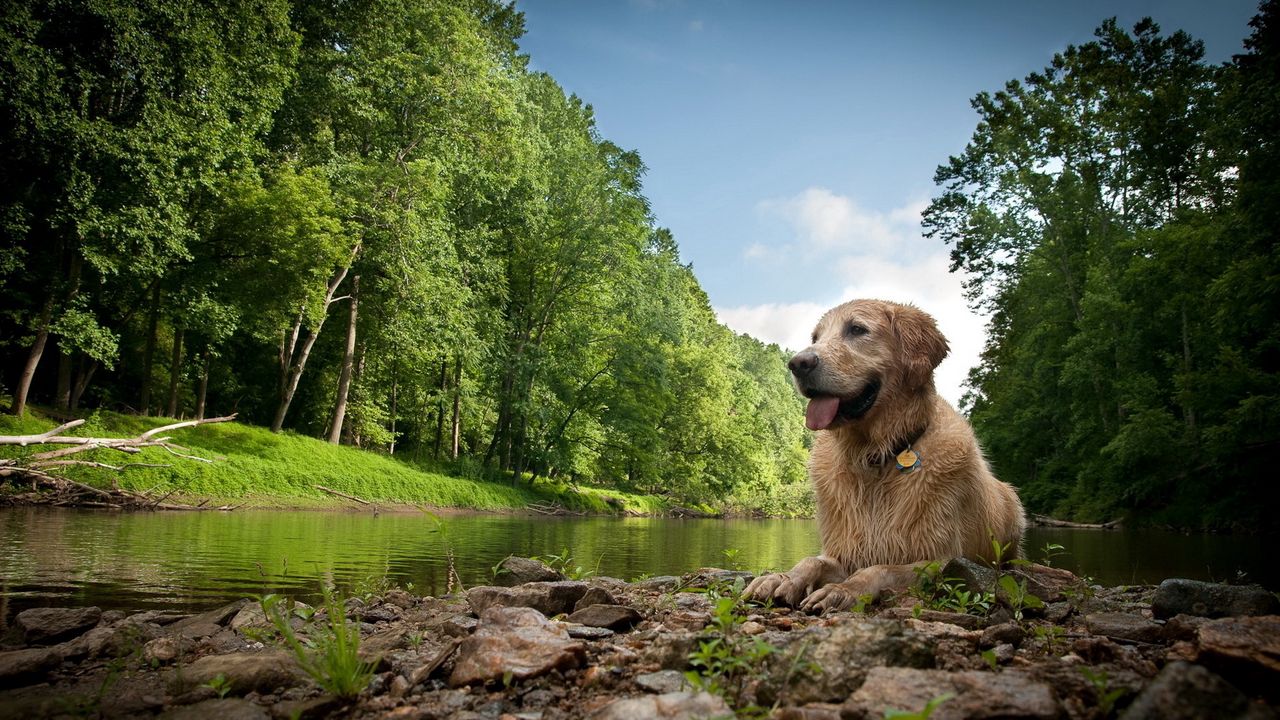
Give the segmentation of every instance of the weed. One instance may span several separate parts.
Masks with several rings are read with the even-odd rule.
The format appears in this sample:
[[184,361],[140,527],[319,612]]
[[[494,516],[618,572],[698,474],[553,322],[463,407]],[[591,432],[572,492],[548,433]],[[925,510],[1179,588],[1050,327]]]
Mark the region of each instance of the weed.
[[1109,677],[1105,670],[1100,669],[1096,671],[1086,666],[1080,666],[1079,669],[1082,674],[1092,685],[1098,700],[1098,707],[1104,717],[1109,716],[1114,708],[1116,702],[1128,692],[1126,688],[1110,688],[1110,682]]
[[219,698],[225,698],[232,688],[232,684],[225,674],[220,673],[206,683],[201,687],[207,687],[215,692]]
[[892,709],[886,709],[883,715],[884,720],[927,720],[938,707],[954,697],[954,693],[945,693],[945,694],[937,696],[927,702],[921,710],[915,712]]
[[[958,578],[941,578],[942,566],[938,561],[915,567],[916,581],[909,590],[910,594],[921,601],[917,608],[978,615],[984,615],[990,611],[993,599],[992,594],[964,589],[963,581]],[[913,611],[917,618],[920,611]]]
[[994,671],[998,670],[998,660],[994,649],[988,649],[981,652],[980,655],[990,668]]
[[1064,642],[1066,632],[1064,628],[1054,625],[1039,625],[1034,628],[1033,633],[1038,640],[1045,646],[1046,651],[1052,654],[1056,654],[1061,650],[1060,643]]
[[747,619],[740,612],[743,606],[740,598],[743,583],[739,577],[735,582],[707,588],[708,595],[714,602],[710,637],[699,642],[698,646],[689,656],[689,665],[695,669],[685,672],[686,678],[695,689],[719,695],[736,708],[739,716],[764,716],[765,709],[745,702],[745,692],[751,678],[765,659],[779,651],[759,636],[745,636],[739,627]]
[[559,555],[553,554],[545,556],[533,556],[532,559],[540,561],[565,575],[570,580],[582,580],[595,575],[603,558],[603,553],[597,560],[595,568],[588,569],[576,564],[568,548],[564,548]]
[[1026,590],[1026,580],[1018,581],[1013,575],[1001,575],[997,583],[1003,592],[1003,599],[1013,614],[1015,619],[1020,622],[1023,618],[1024,610],[1028,608],[1038,609],[1044,607],[1044,603],[1035,595]]
[[339,697],[353,698],[366,688],[373,676],[373,664],[362,661],[359,657],[359,630],[346,622],[344,606],[331,589],[326,588],[324,595],[327,622],[311,629],[307,644],[297,637],[286,614],[281,612],[279,607],[282,597],[268,594],[260,599],[266,615],[294,654],[300,666],[309,675],[325,690]]
[[1051,567],[1053,559],[1058,556],[1065,554],[1065,549],[1063,545],[1055,543],[1046,542],[1044,546],[1040,549],[1041,555],[1041,564]]
[[461,579],[456,570],[455,559],[448,533],[446,524],[440,516],[423,508],[418,508],[433,521],[434,526],[432,531],[440,534],[446,553],[447,570],[446,575],[446,594],[452,594],[455,590],[455,583],[458,592],[462,592],[464,588]]
[[739,558],[741,554],[740,548],[734,548],[726,548],[721,551],[725,559],[727,568],[734,570],[742,570]]

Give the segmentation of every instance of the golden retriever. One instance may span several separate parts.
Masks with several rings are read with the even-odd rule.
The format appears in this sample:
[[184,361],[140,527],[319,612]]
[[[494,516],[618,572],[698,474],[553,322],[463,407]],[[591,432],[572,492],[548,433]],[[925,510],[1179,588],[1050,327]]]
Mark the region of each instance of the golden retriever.
[[854,300],[827,311],[812,334],[812,344],[788,362],[798,390],[809,399],[805,425],[817,433],[808,466],[816,496],[822,555],[801,560],[791,571],[758,576],[745,590],[746,597],[759,601],[773,599],[814,612],[843,610],[864,596],[908,588],[919,563],[956,557],[992,560],[992,539],[1009,546],[1006,559],[1018,555],[1025,526],[1024,512],[1015,490],[992,475],[969,424],[935,390],[933,371],[950,349],[932,317],[913,306],[874,300]]

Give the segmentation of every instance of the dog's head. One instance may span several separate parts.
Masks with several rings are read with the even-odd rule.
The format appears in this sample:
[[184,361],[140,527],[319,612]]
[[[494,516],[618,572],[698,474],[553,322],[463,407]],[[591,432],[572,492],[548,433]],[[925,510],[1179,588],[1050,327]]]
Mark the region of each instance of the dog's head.
[[806,414],[806,425],[812,430],[826,429],[866,417],[889,396],[932,390],[932,372],[948,353],[948,344],[931,316],[913,306],[877,300],[855,300],[833,308],[822,317],[812,335],[812,345],[795,355],[788,363],[797,387],[810,400]]

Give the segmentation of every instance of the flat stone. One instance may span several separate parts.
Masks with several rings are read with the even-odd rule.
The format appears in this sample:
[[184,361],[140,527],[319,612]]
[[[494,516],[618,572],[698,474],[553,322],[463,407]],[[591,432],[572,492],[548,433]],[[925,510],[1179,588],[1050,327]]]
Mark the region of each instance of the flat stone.
[[975,593],[995,593],[998,577],[998,573],[991,565],[974,561],[967,558],[960,557],[949,560],[941,570],[941,578],[955,578],[961,581],[968,590]]
[[211,624],[216,625],[226,625],[238,612],[251,603],[249,599],[241,599],[209,611],[192,616],[174,623],[172,627],[177,630],[189,627]]
[[15,627],[21,631],[24,643],[28,645],[52,645],[77,636],[97,625],[101,618],[102,612],[97,606],[83,608],[32,608],[18,613],[14,619]]
[[1201,666],[1184,662],[1172,662],[1167,665],[1120,716],[1121,720],[1196,720],[1209,717],[1227,718],[1274,717],[1271,713],[1250,715],[1251,711],[1259,714],[1263,709],[1257,708],[1237,689],[1220,676]]
[[972,671],[954,672],[898,667],[875,667],[866,675],[866,680],[844,705],[855,716],[860,713],[867,717],[883,717],[890,711],[921,712],[931,700],[948,693],[954,696],[940,704],[930,716],[934,720],[945,720],[949,718],[1001,718],[1056,719],[1064,714],[1050,687],[1012,670],[996,673]]
[[692,690],[687,679],[682,672],[675,670],[663,670],[657,672],[638,675],[633,679],[636,685],[647,691],[660,694]]
[[587,589],[586,593],[579,599],[574,608],[574,612],[593,605],[616,605],[620,604],[616,598],[608,590],[593,585]]
[[1161,619],[1183,614],[1215,618],[1219,617],[1273,615],[1280,614],[1280,600],[1259,586],[1238,586],[1176,578],[1171,578],[1162,582],[1156,590],[1151,607],[1154,616]]
[[0,653],[0,687],[18,687],[41,682],[47,673],[58,666],[64,657],[56,648],[38,647]]
[[659,718],[665,720],[692,720],[704,718],[730,718],[734,716],[732,711],[720,697],[704,692],[676,692],[659,695],[650,695],[619,699],[601,708],[591,715],[592,720],[635,720],[641,718]]
[[478,616],[482,615],[486,609],[493,607],[526,607],[535,609],[549,617],[572,612],[576,604],[585,594],[588,588],[586,583],[575,581],[557,581],[555,582],[533,582],[510,588],[489,586],[474,587],[467,592],[466,598],[473,612]]
[[1068,570],[1033,563],[1031,564],[1014,566],[1008,572],[1020,582],[1025,582],[1027,593],[1034,595],[1047,605],[1067,599],[1066,591],[1078,591],[1084,588],[1085,584],[1083,580]]
[[1164,641],[1164,626],[1140,616],[1127,613],[1106,612],[1089,614],[1084,619],[1090,633],[1110,638],[1156,644]]
[[512,587],[531,582],[550,582],[566,580],[565,575],[540,561],[529,558],[510,556],[498,564],[494,579],[495,586]]
[[480,624],[474,634],[462,641],[457,660],[449,681],[452,686],[499,681],[508,677],[519,679],[534,677],[554,670],[580,666],[585,661],[586,647],[582,642],[571,639],[563,628],[549,621],[534,609],[521,607],[493,607],[483,611]]
[[201,639],[215,635],[223,630],[223,626],[212,622],[198,622],[194,623],[179,623],[172,626],[168,632],[172,635],[194,640]]
[[673,590],[680,585],[681,579],[675,576],[655,576],[635,583],[635,586],[643,590],[666,592]]
[[178,635],[171,635],[152,640],[143,646],[143,659],[148,662],[162,664],[167,664],[173,662],[185,652],[190,649],[191,643]]
[[597,604],[576,611],[567,618],[568,622],[594,627],[606,628],[617,631],[630,629],[643,620],[642,616],[634,609],[626,606]]
[[190,705],[174,708],[160,715],[163,720],[204,720],[208,718],[216,718],[220,720],[268,720],[272,716],[267,710],[249,701],[238,698],[225,698],[208,700]]
[[607,628],[590,626],[577,624],[566,624],[565,628],[568,634],[571,638],[583,640],[599,640],[616,635],[614,631]]
[[232,694],[241,695],[253,691],[268,693],[278,688],[290,688],[302,683],[304,678],[294,658],[288,653],[281,651],[266,651],[257,653],[240,653],[202,657],[181,669],[181,673],[175,673],[174,681],[177,691],[189,691],[207,683],[222,674],[230,684]]
[[983,630],[980,640],[980,647],[989,648],[1001,644],[1009,644],[1015,647],[1021,645],[1026,635],[1025,630],[1017,622],[1007,622],[987,627]]
[[1199,628],[1199,661],[1243,690],[1260,694],[1274,702],[1280,699],[1280,616],[1224,618],[1212,621]]

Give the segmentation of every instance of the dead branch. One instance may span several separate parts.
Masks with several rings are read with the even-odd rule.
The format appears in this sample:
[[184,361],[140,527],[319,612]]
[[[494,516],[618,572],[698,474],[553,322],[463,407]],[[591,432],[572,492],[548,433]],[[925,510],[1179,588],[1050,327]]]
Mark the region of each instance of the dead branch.
[[0,461],[0,478],[17,478],[30,481],[33,494],[27,500],[59,506],[70,505],[76,506],[151,509],[233,510],[236,506],[206,507],[204,502],[197,507],[163,502],[177,491],[172,490],[158,499],[149,496],[156,488],[141,494],[119,488],[113,476],[110,489],[100,489],[47,471],[51,468],[74,466],[98,468],[119,473],[129,468],[144,467],[171,467],[165,463],[126,463],[115,465],[105,462],[67,457],[94,450],[112,450],[126,454],[136,454],[149,447],[157,447],[179,458],[209,463],[213,460],[194,455],[186,448],[171,442],[171,438],[162,434],[168,431],[205,424],[225,422],[235,418],[235,414],[224,417],[185,421],[157,427],[130,438],[82,437],[65,436],[58,433],[82,424],[84,420],[73,420],[44,433],[19,436],[0,436],[0,445],[66,445],[60,448],[36,453],[24,458],[7,458]]
[[326,487],[316,484],[315,488],[330,494],[354,501],[362,504],[369,505],[374,504],[369,501],[338,491],[330,489]]

